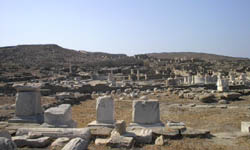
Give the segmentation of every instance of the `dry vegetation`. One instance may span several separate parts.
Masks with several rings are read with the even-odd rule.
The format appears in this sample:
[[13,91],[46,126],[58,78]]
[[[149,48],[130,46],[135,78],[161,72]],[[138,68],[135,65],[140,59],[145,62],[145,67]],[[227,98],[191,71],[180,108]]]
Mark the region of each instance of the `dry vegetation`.
[[[176,103],[180,103],[185,104],[193,102],[192,100],[184,100],[179,99],[175,96],[166,96],[165,97],[163,93],[160,98],[161,110],[161,119],[164,123],[168,120],[184,122],[188,127],[199,129],[209,129],[212,133],[229,132],[233,132],[240,131],[240,122],[244,120],[245,121],[250,121],[250,114],[249,110],[240,108],[249,104],[250,104],[250,97],[247,97],[242,101],[233,102],[231,105],[233,106],[237,105],[239,108],[226,109],[216,108],[194,108],[190,109],[186,108],[180,108],[168,107],[168,104]],[[250,149],[250,139],[249,137],[234,139],[220,139],[215,137],[210,139],[189,138],[185,138],[178,140],[169,140],[167,145],[163,146],[146,145],[139,148],[137,147],[132,149],[161,150],[161,149],[172,150],[226,150],[240,149],[245,150]],[[96,100],[87,100],[78,105],[73,106],[73,119],[77,121],[79,127],[86,127],[91,121],[95,120],[96,116],[95,108]],[[131,100],[117,101],[115,98],[115,116],[117,120],[125,120],[128,125],[131,121],[132,113],[132,104]],[[99,149],[101,150],[110,149],[109,147],[101,146],[95,146],[92,141],[89,147],[90,150]],[[155,96],[151,94],[150,98],[155,98]]]

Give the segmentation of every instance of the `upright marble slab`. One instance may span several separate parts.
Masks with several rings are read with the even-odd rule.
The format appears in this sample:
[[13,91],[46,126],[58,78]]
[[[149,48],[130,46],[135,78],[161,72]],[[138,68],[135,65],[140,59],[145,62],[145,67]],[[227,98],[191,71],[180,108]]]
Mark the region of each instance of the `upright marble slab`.
[[160,120],[160,114],[159,101],[157,100],[135,100],[137,101],[133,101],[132,109],[132,123],[130,123],[130,127],[163,127],[164,125]]
[[101,126],[114,127],[115,122],[114,115],[114,101],[112,97],[110,96],[102,96],[104,97],[99,97],[96,102],[96,120],[88,124],[88,126]]

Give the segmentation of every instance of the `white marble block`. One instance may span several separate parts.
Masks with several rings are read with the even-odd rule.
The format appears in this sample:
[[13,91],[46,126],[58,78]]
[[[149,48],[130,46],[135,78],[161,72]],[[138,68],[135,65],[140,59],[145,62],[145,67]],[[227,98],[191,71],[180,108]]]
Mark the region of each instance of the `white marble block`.
[[248,133],[250,133],[250,122],[241,122],[241,132]]
[[44,114],[44,123],[55,127],[76,127],[76,123],[72,120],[72,112],[71,105],[69,104],[62,104],[57,107],[53,107],[46,110]]
[[97,123],[108,123],[113,124],[115,122],[114,117],[114,102],[111,96],[103,96],[105,97],[100,97],[97,99],[96,106],[96,119]]
[[159,101],[157,100],[146,100],[148,101],[142,100],[136,100],[138,101],[133,101],[133,105],[132,120],[133,123],[144,124],[151,124],[160,123],[160,116],[159,105]]

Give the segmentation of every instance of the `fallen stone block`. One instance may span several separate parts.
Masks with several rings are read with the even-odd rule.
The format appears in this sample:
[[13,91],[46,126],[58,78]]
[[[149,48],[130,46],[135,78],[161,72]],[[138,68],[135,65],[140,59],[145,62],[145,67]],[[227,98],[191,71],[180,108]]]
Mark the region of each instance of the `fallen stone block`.
[[95,137],[109,137],[110,136],[113,129],[114,128],[104,127],[92,126],[94,127],[88,127],[89,130],[90,128],[91,135]]
[[109,143],[110,139],[111,138],[105,139],[104,139],[99,138],[95,139],[95,145],[107,145]]
[[111,137],[108,143],[107,142],[107,146],[109,146],[113,148],[131,148],[134,142],[134,141],[133,137],[117,136],[111,136]]
[[59,138],[54,141],[51,145],[51,148],[58,149],[62,149],[70,140],[70,139],[66,137],[61,137],[63,138]]
[[26,135],[30,132],[41,134],[48,137],[55,138],[63,137],[74,138],[79,137],[87,141],[89,141],[91,137],[91,133],[89,129],[87,128],[20,128],[19,130],[18,128],[16,135],[19,136]]
[[32,148],[42,148],[47,147],[49,146],[51,142],[51,138],[49,137],[43,137],[35,139],[28,139],[28,137],[26,136],[14,136],[16,137],[12,137],[13,142],[20,148],[26,146]]
[[85,140],[81,138],[75,138],[73,139],[68,143],[64,146],[62,150],[86,150],[88,147],[88,141]]
[[151,129],[141,128],[137,128],[135,129],[131,129],[126,132],[127,133],[123,135],[127,137],[132,137],[134,138],[136,143],[141,143],[145,144],[148,143],[146,144],[152,143],[152,134],[153,136],[152,132],[153,133]]
[[76,122],[72,120],[72,112],[70,104],[62,104],[57,107],[53,107],[48,109],[44,112],[44,126],[59,127],[72,128],[76,127]]

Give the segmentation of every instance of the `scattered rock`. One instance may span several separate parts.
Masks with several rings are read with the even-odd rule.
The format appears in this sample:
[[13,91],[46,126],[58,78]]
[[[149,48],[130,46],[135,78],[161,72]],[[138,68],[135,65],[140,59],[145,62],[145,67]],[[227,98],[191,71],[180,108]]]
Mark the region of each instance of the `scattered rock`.
[[23,147],[25,146],[33,148],[41,148],[48,147],[51,142],[51,138],[49,137],[43,137],[35,139],[28,139],[28,137],[26,136],[14,136],[16,137],[12,137],[13,142],[18,146],[16,147]]
[[88,142],[85,140],[81,138],[75,138],[73,139],[68,143],[64,146],[62,150],[86,150],[88,147]]
[[62,149],[64,145],[65,147],[65,144],[68,144],[66,143],[70,141],[70,139],[66,137],[61,137],[63,138],[59,138],[54,141],[51,145],[52,148],[57,149]]
[[10,141],[12,140],[5,137],[0,137],[0,150],[17,150],[17,148],[14,142]]
[[126,131],[126,122],[123,120],[117,120],[115,124],[115,130],[121,135],[125,133]]
[[165,145],[166,141],[165,141],[163,136],[162,135],[160,136],[157,138],[156,137],[155,144],[156,145],[161,146]]

